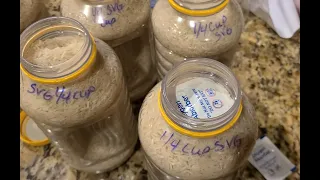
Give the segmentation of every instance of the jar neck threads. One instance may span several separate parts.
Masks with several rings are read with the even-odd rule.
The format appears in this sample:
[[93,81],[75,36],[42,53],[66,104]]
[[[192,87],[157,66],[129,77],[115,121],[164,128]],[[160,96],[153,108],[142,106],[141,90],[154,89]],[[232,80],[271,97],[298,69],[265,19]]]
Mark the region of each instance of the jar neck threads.
[[169,4],[175,9],[181,13],[186,14],[192,16],[208,16],[219,12],[225,8],[228,4],[230,0],[203,0],[199,2],[194,2],[191,0],[168,0]]
[[[241,100],[242,94],[238,83],[234,75],[228,67],[217,61],[205,58],[199,59],[190,59],[181,63],[174,68],[166,75],[161,84],[161,91],[159,95],[159,107],[161,112],[175,125],[169,124],[170,126],[184,134],[200,137],[206,137],[218,134],[230,128],[237,120],[241,114],[242,106]],[[180,84],[195,78],[204,78],[209,79],[220,84],[229,92],[230,96],[234,101],[230,108],[223,114],[210,118],[203,118],[199,119],[193,118],[179,111],[176,104],[176,87]]]
[[[51,17],[39,21],[35,23],[30,26],[21,34],[20,39],[20,56],[21,70],[29,77],[34,80],[39,82],[52,84],[61,83],[72,79],[77,77],[85,71],[92,65],[94,60],[96,56],[96,47],[93,39],[88,32],[85,27],[75,20],[70,18],[62,17]],[[45,40],[64,36],[82,36],[81,45],[78,51],[75,52],[73,56],[63,62],[51,65],[40,65],[33,62],[25,57],[28,50],[33,44],[36,40]],[[43,61],[47,61],[44,58]]]

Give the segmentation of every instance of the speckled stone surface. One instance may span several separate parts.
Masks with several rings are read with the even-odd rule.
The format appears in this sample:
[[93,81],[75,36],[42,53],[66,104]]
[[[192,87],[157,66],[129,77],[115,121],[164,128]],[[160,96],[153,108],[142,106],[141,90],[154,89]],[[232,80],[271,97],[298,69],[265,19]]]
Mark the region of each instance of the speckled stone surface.
[[[289,159],[293,163],[297,166],[297,171],[288,177],[288,179],[300,179],[300,32],[298,32],[290,39],[281,39],[266,23],[251,14],[247,22],[245,31],[241,37],[241,47],[237,55],[236,61],[232,68],[238,79],[244,92],[247,94],[256,111],[256,117],[259,122],[261,132],[266,134],[275,144]],[[248,166],[243,179],[264,179],[253,167]]]
[[[244,91],[254,105],[256,110],[256,117],[259,122],[261,132],[266,134],[297,167],[297,170],[287,178],[291,180],[300,179],[300,66],[299,62],[300,36],[299,31],[292,39],[282,39],[270,28],[261,20],[254,16],[250,15],[246,24],[246,29],[241,38],[239,52],[237,52],[236,59],[232,68],[239,80]],[[65,164],[55,146],[51,145],[47,145],[43,147],[31,147],[21,142],[20,147],[20,179],[23,180],[122,180],[142,180],[147,179],[146,175],[147,171],[143,169],[143,156],[138,144],[136,151],[130,159],[124,164],[118,168],[110,172],[99,175],[91,175],[74,170]],[[262,180],[264,179],[258,171],[248,164],[248,165],[241,179],[248,180]],[[59,6],[60,0],[45,0],[48,8],[51,15],[59,15]]]

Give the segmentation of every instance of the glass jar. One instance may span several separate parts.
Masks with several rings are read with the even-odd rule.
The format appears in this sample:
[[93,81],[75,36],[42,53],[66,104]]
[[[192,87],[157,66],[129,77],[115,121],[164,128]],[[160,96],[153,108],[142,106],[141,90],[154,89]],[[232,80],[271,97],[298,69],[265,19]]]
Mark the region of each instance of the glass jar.
[[152,13],[152,23],[155,42],[156,57],[158,74],[161,79],[177,62],[181,62],[187,58],[208,57],[219,61],[229,66],[230,66],[238,44],[244,25],[243,14],[240,6],[236,0],[204,0],[200,1],[190,0],[167,0],[157,2]]
[[130,98],[132,101],[136,101],[144,97],[155,84],[156,76],[154,70],[154,64],[151,58],[151,50],[149,42],[149,34],[147,33],[140,37],[141,38],[136,38],[130,41],[113,48],[121,61],[124,71],[125,77],[128,83],[128,88],[130,91]]
[[34,22],[38,20],[47,16],[47,12],[46,12],[44,4],[43,5],[42,0],[20,0],[20,33],[28,26]]
[[[103,40],[113,47],[118,55],[123,66],[127,78],[127,82],[130,95],[132,101],[135,101],[144,97],[153,86],[156,80],[156,74],[154,64],[150,52],[150,46],[148,33],[150,17],[150,4],[149,0],[111,0],[62,0],[61,5],[61,12],[63,16],[73,18],[79,21],[87,28],[92,35]],[[134,75],[134,77],[128,77],[128,75]]]
[[21,34],[20,41],[20,106],[58,148],[64,158],[73,168],[84,171],[98,173],[114,169],[128,159],[134,150],[137,139],[136,121],[134,121],[132,110],[128,95],[120,62],[113,49],[101,40],[92,37],[84,26],[72,19],[63,17],[52,17],[35,22]]
[[249,16],[250,11],[249,10],[250,4],[250,0],[237,0],[237,1],[240,5],[242,8],[244,20],[246,22]]
[[162,82],[158,83],[149,93],[146,97],[142,105],[139,116],[138,129],[140,141],[146,157],[146,167],[148,171],[150,180],[169,180],[187,179],[185,180],[233,179],[245,164],[258,136],[258,129],[257,122],[254,118],[254,110],[247,98],[243,93],[235,77],[229,68],[221,63],[211,59],[201,58],[184,61],[171,70],[164,78]]

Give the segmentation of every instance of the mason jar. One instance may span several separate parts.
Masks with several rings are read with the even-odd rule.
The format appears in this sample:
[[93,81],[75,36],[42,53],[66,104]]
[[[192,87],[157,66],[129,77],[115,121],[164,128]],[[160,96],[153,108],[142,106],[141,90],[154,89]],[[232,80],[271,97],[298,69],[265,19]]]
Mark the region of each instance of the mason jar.
[[66,162],[76,169],[88,172],[98,173],[111,170],[117,167],[127,160],[134,150],[137,139],[136,121],[134,121],[132,110],[120,62],[112,48],[103,41],[91,36],[87,29],[77,21],[66,17],[52,17],[35,22],[23,32],[20,37],[20,106],[58,148]]
[[244,20],[242,10],[237,0],[204,0],[200,1],[190,0],[166,0],[162,1],[158,1],[155,6],[152,13],[152,23],[155,42],[155,58],[157,61],[157,71],[160,79],[177,63],[189,58],[206,57],[215,59],[229,66],[232,64],[233,57],[236,51],[238,44],[244,25]]
[[138,38],[136,38],[114,48],[115,51],[122,63],[123,68],[125,77],[128,83],[128,88],[130,91],[130,99],[134,102],[144,97],[150,90],[155,84],[157,79],[155,71],[152,69],[155,69],[153,61],[151,57],[152,50],[149,43],[149,34],[147,33]]
[[[153,86],[156,80],[156,74],[153,60],[150,51],[149,33],[150,9],[150,4],[149,0],[111,0],[62,0],[61,7],[61,12],[63,16],[73,18],[82,23],[89,31],[93,36],[105,41],[112,47],[114,48],[123,66],[128,68],[124,68],[125,73],[131,100],[135,101],[144,97]],[[132,78],[127,76],[133,74],[134,74],[134,81]],[[138,84],[140,86],[136,88]]]
[[211,59],[201,58],[195,58],[181,62],[168,73],[149,93],[146,97],[142,105],[139,116],[138,129],[139,136],[142,147],[145,153],[146,164],[150,180],[214,180],[219,179],[224,180],[234,179],[245,164],[258,136],[258,124],[254,117],[254,110],[248,99],[241,90],[238,82],[234,75],[228,67],[217,61]]
[[34,22],[38,20],[47,16],[48,16],[47,12],[46,12],[44,4],[43,4],[42,0],[20,0],[20,33],[28,26]]

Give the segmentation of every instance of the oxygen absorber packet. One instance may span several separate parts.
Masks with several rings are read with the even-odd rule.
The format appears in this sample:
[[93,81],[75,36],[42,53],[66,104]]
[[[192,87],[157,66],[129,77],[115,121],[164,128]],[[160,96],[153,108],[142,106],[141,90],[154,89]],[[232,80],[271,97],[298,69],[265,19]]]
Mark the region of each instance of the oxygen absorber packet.
[[274,145],[268,137],[264,136],[257,140],[253,150],[250,156],[249,157],[249,162],[268,180],[282,180],[284,179],[292,173],[295,169],[295,165],[290,162],[287,157],[285,157],[281,151]]
[[180,84],[176,87],[176,102],[177,106],[181,112],[188,116],[196,119],[200,119],[213,118],[223,114],[231,108],[234,103],[234,99],[232,99],[228,91],[223,85],[212,80],[207,78],[202,78],[198,77],[187,81]]

